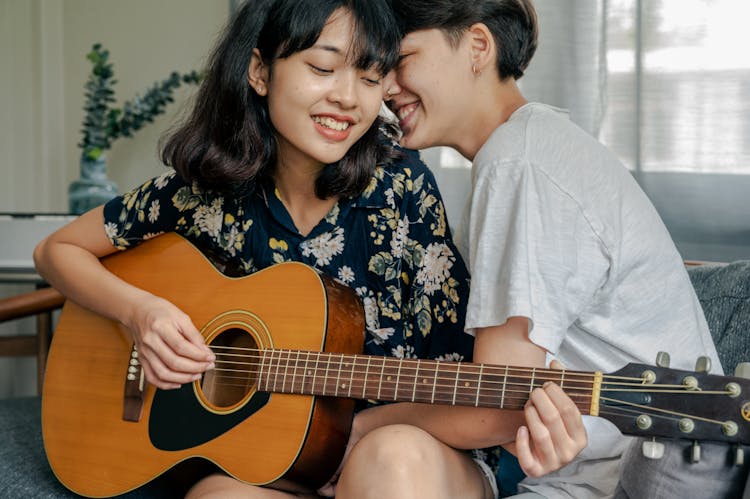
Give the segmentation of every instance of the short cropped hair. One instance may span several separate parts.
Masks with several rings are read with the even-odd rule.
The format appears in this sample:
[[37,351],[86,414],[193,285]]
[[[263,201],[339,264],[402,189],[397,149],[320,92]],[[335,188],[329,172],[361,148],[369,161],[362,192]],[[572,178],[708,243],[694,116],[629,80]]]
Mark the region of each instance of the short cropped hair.
[[496,65],[501,81],[510,78],[518,79],[522,77],[537,48],[538,28],[536,12],[530,0],[390,0],[395,12],[403,35],[423,29],[438,29],[444,32],[449,41],[455,48],[466,30],[475,23],[484,23],[491,31],[498,49]]

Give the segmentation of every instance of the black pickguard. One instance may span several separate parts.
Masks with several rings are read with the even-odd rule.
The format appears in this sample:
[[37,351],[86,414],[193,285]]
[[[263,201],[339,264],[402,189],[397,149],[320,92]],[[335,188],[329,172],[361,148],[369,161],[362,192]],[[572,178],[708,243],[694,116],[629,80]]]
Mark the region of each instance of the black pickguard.
[[205,409],[196,398],[192,384],[186,384],[176,390],[156,390],[153,401],[149,421],[149,436],[152,443],[156,448],[166,451],[178,451],[194,447],[209,442],[230,430],[251,416],[267,404],[271,396],[268,392],[255,392],[246,404],[237,410],[226,414],[216,414]]

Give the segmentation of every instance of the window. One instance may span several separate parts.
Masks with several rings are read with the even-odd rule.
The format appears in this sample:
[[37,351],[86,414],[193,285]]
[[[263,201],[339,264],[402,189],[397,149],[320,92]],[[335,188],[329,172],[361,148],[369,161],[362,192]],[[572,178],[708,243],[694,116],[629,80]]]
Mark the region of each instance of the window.
[[608,107],[602,127],[601,139],[634,171],[646,171],[737,173],[750,174],[750,51],[743,50],[750,45],[750,31],[745,24],[750,14],[750,4],[744,0],[609,0],[607,18]]

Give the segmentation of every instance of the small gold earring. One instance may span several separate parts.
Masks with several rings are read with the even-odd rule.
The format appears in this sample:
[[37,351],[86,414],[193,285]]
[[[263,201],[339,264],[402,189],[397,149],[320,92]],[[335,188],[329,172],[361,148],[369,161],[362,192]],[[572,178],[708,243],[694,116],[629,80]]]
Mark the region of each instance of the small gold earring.
[[479,76],[481,75],[481,70],[478,70],[476,64],[473,64],[472,67],[472,71],[474,75],[478,77]]

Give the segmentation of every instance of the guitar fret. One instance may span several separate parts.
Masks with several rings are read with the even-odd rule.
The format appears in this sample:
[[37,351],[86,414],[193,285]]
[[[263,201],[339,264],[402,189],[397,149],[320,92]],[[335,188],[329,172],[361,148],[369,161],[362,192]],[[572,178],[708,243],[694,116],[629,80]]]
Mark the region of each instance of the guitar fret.
[[459,362],[457,365],[456,372],[456,376],[453,393],[452,405],[455,405],[458,385],[460,372],[461,363]]
[[[259,387],[263,391],[268,391],[268,376],[264,372],[265,363],[266,357],[266,352],[264,349],[262,352],[260,368],[259,375]],[[265,386],[261,387],[261,383],[265,382]]]
[[380,400],[381,398],[382,380],[383,382],[385,368],[386,360],[386,358],[382,356],[381,361],[381,374],[379,380],[377,394],[377,399]]
[[503,408],[504,406],[505,392],[506,392],[508,373],[508,366],[506,365],[505,367],[503,383],[502,384],[502,388],[500,404],[499,408]]
[[306,382],[311,382],[310,375],[309,367],[309,363],[311,352],[305,352],[305,363],[303,368],[302,375],[300,393],[303,394],[310,394],[313,390],[306,391],[305,388]]
[[[281,391],[282,393],[286,393],[286,386],[288,373],[290,364],[291,350],[288,350],[288,352],[285,356],[284,358],[285,362],[285,366],[283,370],[282,387]],[[283,353],[283,349],[281,352]]]
[[323,395],[328,395],[328,393],[326,389],[327,383],[329,377],[330,361],[330,354],[326,354],[327,359],[326,360],[326,366],[323,385],[321,393]]
[[363,382],[362,391],[362,398],[365,399],[366,390],[368,382],[368,377],[370,365],[371,358],[369,355],[367,358],[367,363]]
[[[299,378],[299,387],[297,393],[302,394],[307,394],[305,387],[306,381],[306,372],[307,360],[309,357],[309,352],[301,351],[298,357],[298,362],[299,364],[296,368],[295,372]],[[304,364],[302,364],[302,360],[305,360]]]
[[336,386],[334,396],[338,396],[338,393],[340,381],[341,370],[343,363],[339,361],[338,366],[338,367],[336,371]]
[[312,373],[310,393],[313,394],[317,394],[317,382],[318,378],[317,373],[319,372],[320,352],[317,352],[315,356],[315,364]]
[[535,379],[536,373],[536,368],[532,368],[531,371],[531,375],[529,393],[533,392]]
[[484,364],[481,364],[480,367],[479,376],[476,391],[475,407],[479,407],[479,400],[481,389],[482,376],[483,372]]
[[355,355],[352,359],[352,368],[351,368],[349,384],[348,389],[348,393],[347,397],[351,399],[351,391],[354,379],[354,373],[356,369],[357,364],[357,360]]
[[434,403],[435,398],[435,394],[437,383],[438,374],[440,370],[441,364],[437,363],[434,376],[432,390],[431,399],[431,403]]
[[[271,355],[268,361],[268,371],[269,375],[273,378],[273,384],[270,391],[275,392],[276,390],[276,382],[278,379],[279,372],[278,365],[274,364],[273,355],[276,350],[271,350]],[[276,372],[270,371],[276,366]]]
[[413,388],[411,400],[413,402],[415,402],[416,396],[416,390],[418,382],[419,377],[420,359],[417,359],[416,368],[415,374],[414,375]]
[[399,363],[398,361],[398,368],[396,376],[395,389],[394,388],[393,400],[397,400],[398,391],[400,382],[401,371],[404,361],[400,361]]
[[[300,352],[298,349],[296,352],[296,358],[292,375],[291,387],[290,392],[292,393],[296,393],[295,390],[295,385],[298,366],[299,362]],[[290,357],[291,359],[291,354]]]

